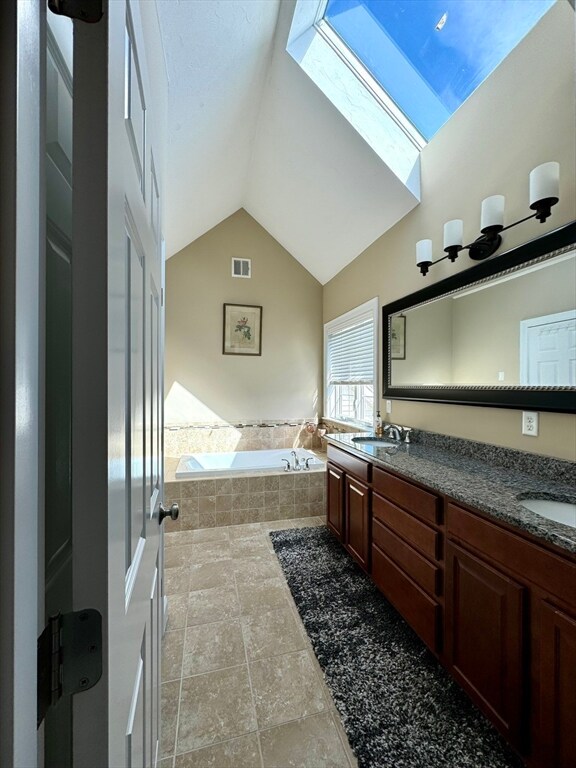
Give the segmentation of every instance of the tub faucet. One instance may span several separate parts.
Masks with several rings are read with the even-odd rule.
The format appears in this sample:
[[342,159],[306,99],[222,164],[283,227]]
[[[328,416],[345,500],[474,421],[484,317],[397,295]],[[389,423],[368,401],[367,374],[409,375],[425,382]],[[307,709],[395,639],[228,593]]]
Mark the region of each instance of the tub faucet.
[[291,470],[291,466],[289,460],[285,458],[282,458],[282,462],[286,462],[286,466],[284,467],[284,471],[287,472]]
[[293,458],[293,467],[295,471],[300,471],[302,467],[301,466],[300,462],[297,455],[295,451],[291,451],[291,455]]

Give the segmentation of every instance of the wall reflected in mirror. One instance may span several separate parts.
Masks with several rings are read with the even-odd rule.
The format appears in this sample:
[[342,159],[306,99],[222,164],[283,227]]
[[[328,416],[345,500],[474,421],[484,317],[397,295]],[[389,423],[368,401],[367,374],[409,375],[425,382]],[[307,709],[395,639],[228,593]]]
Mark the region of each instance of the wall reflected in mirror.
[[390,363],[390,386],[402,388],[423,386],[472,387],[576,387],[576,250],[491,278],[480,284],[463,288],[453,293],[396,313],[389,318],[393,329],[403,317],[405,337],[402,345],[403,359],[393,354]]

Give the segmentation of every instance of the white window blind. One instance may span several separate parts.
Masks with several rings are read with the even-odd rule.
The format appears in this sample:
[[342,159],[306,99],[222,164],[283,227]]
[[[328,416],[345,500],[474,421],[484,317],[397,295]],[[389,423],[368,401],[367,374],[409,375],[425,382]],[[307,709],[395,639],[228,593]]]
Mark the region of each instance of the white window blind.
[[374,419],[375,393],[377,381],[376,365],[377,321],[378,299],[374,299],[325,324],[325,417],[365,427],[371,425]]
[[374,319],[370,317],[356,325],[328,334],[328,384],[372,384],[374,377]]

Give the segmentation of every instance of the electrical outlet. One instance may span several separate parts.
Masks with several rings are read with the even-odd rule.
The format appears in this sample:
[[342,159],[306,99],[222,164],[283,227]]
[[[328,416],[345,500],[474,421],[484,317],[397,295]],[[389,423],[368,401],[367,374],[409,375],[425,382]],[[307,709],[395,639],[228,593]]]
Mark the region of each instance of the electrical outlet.
[[386,400],[386,413],[389,414],[391,413],[392,407],[392,401],[390,400]]
[[535,437],[538,436],[538,412],[522,412],[522,434]]

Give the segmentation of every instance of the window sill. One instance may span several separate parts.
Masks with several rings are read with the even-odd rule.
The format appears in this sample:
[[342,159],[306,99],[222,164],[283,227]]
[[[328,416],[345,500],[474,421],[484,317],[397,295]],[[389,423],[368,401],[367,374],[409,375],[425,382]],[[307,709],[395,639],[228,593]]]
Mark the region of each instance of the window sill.
[[349,428],[350,431],[371,432],[372,430],[372,426],[365,423],[346,421],[341,420],[334,417],[324,416],[321,421],[330,423]]

